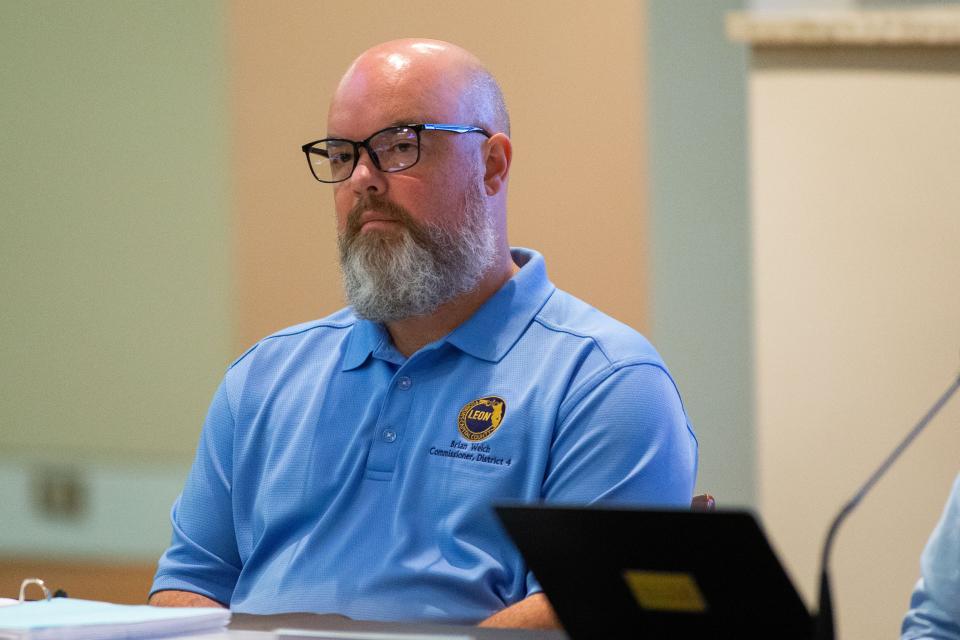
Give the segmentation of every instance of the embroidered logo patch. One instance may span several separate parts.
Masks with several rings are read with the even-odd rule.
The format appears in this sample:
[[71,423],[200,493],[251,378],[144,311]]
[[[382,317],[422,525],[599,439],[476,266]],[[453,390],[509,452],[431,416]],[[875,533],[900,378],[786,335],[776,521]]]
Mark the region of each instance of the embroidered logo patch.
[[467,440],[476,442],[486,439],[496,431],[500,425],[505,414],[506,406],[505,402],[501,397],[489,396],[468,402],[460,411],[458,419],[458,428],[461,435]]

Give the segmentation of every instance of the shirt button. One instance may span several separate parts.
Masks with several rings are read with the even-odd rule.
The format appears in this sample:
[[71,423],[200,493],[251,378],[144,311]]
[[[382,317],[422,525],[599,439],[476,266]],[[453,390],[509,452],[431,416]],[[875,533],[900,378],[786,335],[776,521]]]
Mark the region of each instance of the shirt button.
[[397,385],[399,389],[403,390],[407,390],[411,388],[412,384],[412,379],[406,376],[402,376],[397,381]]
[[397,433],[390,429],[385,429],[382,433],[383,440],[387,442],[394,442],[397,437]]

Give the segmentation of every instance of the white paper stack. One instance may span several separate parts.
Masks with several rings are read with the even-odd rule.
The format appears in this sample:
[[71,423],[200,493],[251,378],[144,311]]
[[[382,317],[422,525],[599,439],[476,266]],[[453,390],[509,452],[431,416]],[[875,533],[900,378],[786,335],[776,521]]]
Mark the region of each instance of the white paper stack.
[[34,601],[0,608],[0,639],[23,640],[130,640],[222,630],[230,621],[230,610],[215,608],[163,608],[144,605],[123,605],[69,598],[55,598],[51,600]]

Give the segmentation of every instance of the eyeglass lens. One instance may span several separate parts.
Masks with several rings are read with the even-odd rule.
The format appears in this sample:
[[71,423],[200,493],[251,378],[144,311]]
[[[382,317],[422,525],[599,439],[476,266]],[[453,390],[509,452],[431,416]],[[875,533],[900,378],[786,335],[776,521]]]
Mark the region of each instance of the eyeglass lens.
[[[418,131],[407,127],[396,127],[379,132],[368,140],[366,146],[380,170],[387,172],[401,171],[415,164],[419,158]],[[335,139],[327,139],[315,143],[308,150],[312,171],[319,180],[327,182],[335,182],[345,180],[350,177],[357,162],[355,155],[360,145],[347,140]]]

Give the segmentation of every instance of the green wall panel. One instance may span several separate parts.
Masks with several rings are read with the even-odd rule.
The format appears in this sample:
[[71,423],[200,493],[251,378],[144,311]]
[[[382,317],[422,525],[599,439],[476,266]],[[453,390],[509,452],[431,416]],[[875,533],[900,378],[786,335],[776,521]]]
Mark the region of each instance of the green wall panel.
[[0,423],[0,456],[62,460],[92,459],[188,461],[192,455],[207,404],[231,355],[225,46],[223,7],[219,2],[166,1],[162,2],[0,2],[0,140]]
[[678,380],[700,443],[699,490],[714,493],[722,505],[753,505],[756,500],[750,245],[750,217],[747,190],[746,92],[747,54],[744,46],[728,41],[724,31],[725,14],[744,8],[740,0],[717,2],[677,2],[670,0],[649,1],[649,102],[651,213],[652,337]]

